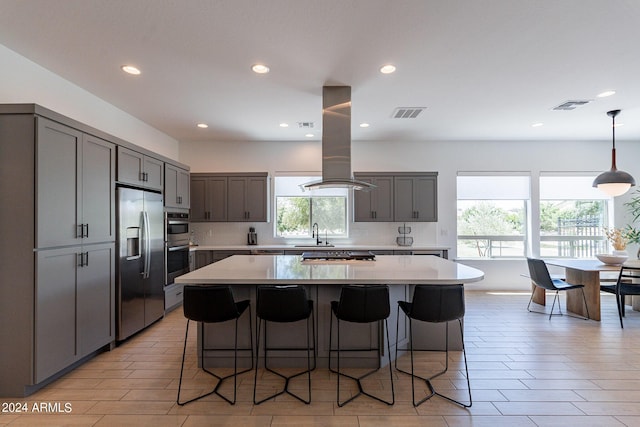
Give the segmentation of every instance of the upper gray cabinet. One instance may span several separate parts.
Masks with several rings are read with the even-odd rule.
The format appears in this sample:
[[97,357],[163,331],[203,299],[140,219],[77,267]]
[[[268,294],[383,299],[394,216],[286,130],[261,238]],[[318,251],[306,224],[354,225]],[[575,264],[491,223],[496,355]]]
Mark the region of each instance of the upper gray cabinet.
[[229,176],[228,181],[227,212],[227,220],[240,222],[244,221],[259,222],[267,222],[267,179],[266,174],[261,176]]
[[40,248],[111,241],[115,241],[115,217],[114,194],[115,162],[115,145],[111,143],[41,117],[37,117],[37,149],[36,153],[37,173],[37,228],[36,247]]
[[389,175],[366,175],[354,174],[354,178],[366,182],[376,185],[376,187],[370,191],[354,191],[354,221],[359,222],[392,222],[394,217],[393,196],[393,176]]
[[214,176],[198,174],[191,174],[191,203],[190,220],[193,222],[223,222],[227,220],[226,200],[227,196],[227,178],[224,176]]
[[191,174],[191,211],[190,220],[194,222],[267,222],[268,181],[266,173],[249,173],[227,174],[203,173],[201,174]]
[[436,222],[438,218],[437,211],[437,173],[431,173],[412,176],[396,176],[394,179],[394,193],[395,221],[418,222]]
[[154,158],[118,145],[118,155],[117,178],[118,182],[155,190],[162,191],[164,186],[164,162]]
[[166,163],[165,168],[164,199],[166,207],[179,208],[190,208],[190,176],[189,171],[170,164]]
[[377,187],[368,192],[364,191],[354,191],[354,222],[437,222],[437,172],[369,172],[367,173],[355,173],[354,178],[375,184]]

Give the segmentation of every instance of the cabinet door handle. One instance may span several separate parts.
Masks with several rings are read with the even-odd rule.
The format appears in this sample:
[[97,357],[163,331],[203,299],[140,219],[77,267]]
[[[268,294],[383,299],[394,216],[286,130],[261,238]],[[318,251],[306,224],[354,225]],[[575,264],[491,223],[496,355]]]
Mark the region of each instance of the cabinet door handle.
[[84,224],[79,224],[75,227],[77,227],[76,234],[75,238],[82,238],[83,236]]
[[83,224],[83,236],[81,237],[85,237],[88,238],[89,236],[89,224],[87,223],[85,224]]
[[88,266],[88,252],[83,252],[81,253],[77,253],[77,266],[79,267],[83,267]]

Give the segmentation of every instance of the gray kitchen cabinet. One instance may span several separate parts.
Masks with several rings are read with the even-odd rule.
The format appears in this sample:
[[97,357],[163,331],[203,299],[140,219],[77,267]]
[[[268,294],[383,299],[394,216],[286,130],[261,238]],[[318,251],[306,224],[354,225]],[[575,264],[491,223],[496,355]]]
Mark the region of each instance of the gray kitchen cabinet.
[[105,350],[115,343],[114,327],[115,305],[114,269],[115,261],[115,190],[118,146],[122,153],[147,153],[141,162],[150,179],[160,191],[163,186],[162,179],[165,160],[184,169],[189,168],[36,104],[0,104],[0,192],[6,202],[2,207],[3,215],[11,220],[0,221],[0,235],[8,243],[0,246],[0,259],[5,280],[0,281],[0,343],[5,344],[0,351],[0,397],[27,396],[37,390],[62,371],[82,362],[84,358],[98,351]]
[[393,194],[394,180],[393,175],[389,174],[385,175],[368,175],[354,174],[354,178],[366,182],[376,185],[376,187],[370,191],[354,191],[354,221],[359,222],[392,222],[394,219],[394,203]]
[[164,199],[166,207],[179,208],[183,208],[188,209],[190,206],[190,175],[189,171],[167,163],[165,164],[164,185]]
[[183,294],[184,290],[184,285],[175,283],[165,287],[165,314],[173,310],[178,307],[182,304],[184,298]]
[[115,145],[96,137],[88,135],[53,121],[38,117],[37,122],[36,160],[37,166],[37,247],[46,247],[83,244],[115,240],[115,208],[114,201]]
[[114,341],[115,337],[115,244],[108,243],[95,245],[83,245],[82,250],[85,254],[84,265],[78,267],[76,293],[77,341],[77,346],[79,350],[79,357],[84,357],[99,348]]
[[162,191],[164,186],[164,162],[160,160],[118,145],[117,176],[118,182],[155,190]]
[[244,173],[230,174],[208,173],[193,173],[191,177],[191,210],[190,221],[198,222],[267,222],[268,183],[267,178],[267,173]]
[[424,173],[413,176],[409,175],[394,176],[394,220],[398,222],[402,221],[411,222],[436,222],[438,218],[437,211],[437,173]]
[[223,222],[227,220],[227,176],[200,174],[191,174],[190,196],[190,207],[191,205],[190,220],[193,222]]
[[114,341],[115,333],[115,266],[115,245],[110,243],[38,251],[36,255],[37,278],[35,292],[35,381],[40,382],[101,347]]
[[266,174],[253,176],[229,176],[228,181],[227,210],[227,221],[232,222],[267,222],[267,179]]
[[213,261],[213,251],[205,250],[197,250],[195,253],[195,268],[197,269],[203,267],[212,263]]

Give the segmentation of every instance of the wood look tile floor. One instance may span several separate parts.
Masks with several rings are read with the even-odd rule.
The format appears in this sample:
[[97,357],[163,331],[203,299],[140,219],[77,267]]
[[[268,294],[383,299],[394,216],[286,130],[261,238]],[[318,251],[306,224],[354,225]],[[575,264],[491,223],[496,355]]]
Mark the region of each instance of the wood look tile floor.
[[[181,309],[173,311],[162,320],[112,351],[103,353],[27,398],[0,399],[1,403],[26,402],[30,413],[0,413],[0,425],[17,426],[264,426],[334,426],[347,427],[402,426],[640,426],[640,313],[628,309],[624,329],[620,328],[613,295],[602,295],[602,322],[594,322],[566,316],[551,318],[526,311],[529,293],[507,294],[466,291],[465,337],[473,396],[473,408],[465,409],[435,397],[415,409],[411,402],[411,382],[409,377],[394,370],[396,404],[391,407],[362,396],[340,409],[335,402],[336,377],[326,369],[314,370],[312,404],[306,405],[285,395],[256,407],[252,403],[253,373],[239,376],[238,403],[233,407],[214,395],[181,407],[175,403],[179,374],[185,322]],[[466,382],[460,351],[450,354],[450,372],[433,383],[440,390],[464,399]],[[192,340],[186,366],[187,392],[207,391],[213,380],[198,370]],[[420,370],[433,370],[442,367],[443,353],[424,353],[417,356]],[[366,387],[382,394],[389,392],[388,370],[384,369],[366,382]],[[68,413],[33,413],[32,406],[39,403],[69,405]],[[277,384],[265,375],[258,391],[267,393]],[[305,383],[300,380],[292,384],[301,393],[305,393]],[[403,356],[401,363],[408,367],[408,357]]]

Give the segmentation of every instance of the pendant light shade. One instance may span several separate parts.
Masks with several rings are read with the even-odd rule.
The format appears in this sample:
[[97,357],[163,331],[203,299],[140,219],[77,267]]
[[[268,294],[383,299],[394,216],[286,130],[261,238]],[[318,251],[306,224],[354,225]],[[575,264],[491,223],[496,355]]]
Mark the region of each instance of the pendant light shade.
[[611,169],[597,176],[593,183],[593,187],[596,187],[612,197],[621,195],[627,192],[631,186],[635,186],[635,179],[628,173],[623,171],[617,170],[616,163],[615,134],[615,118],[620,112],[620,110],[613,110],[606,113],[612,118],[612,160]]

